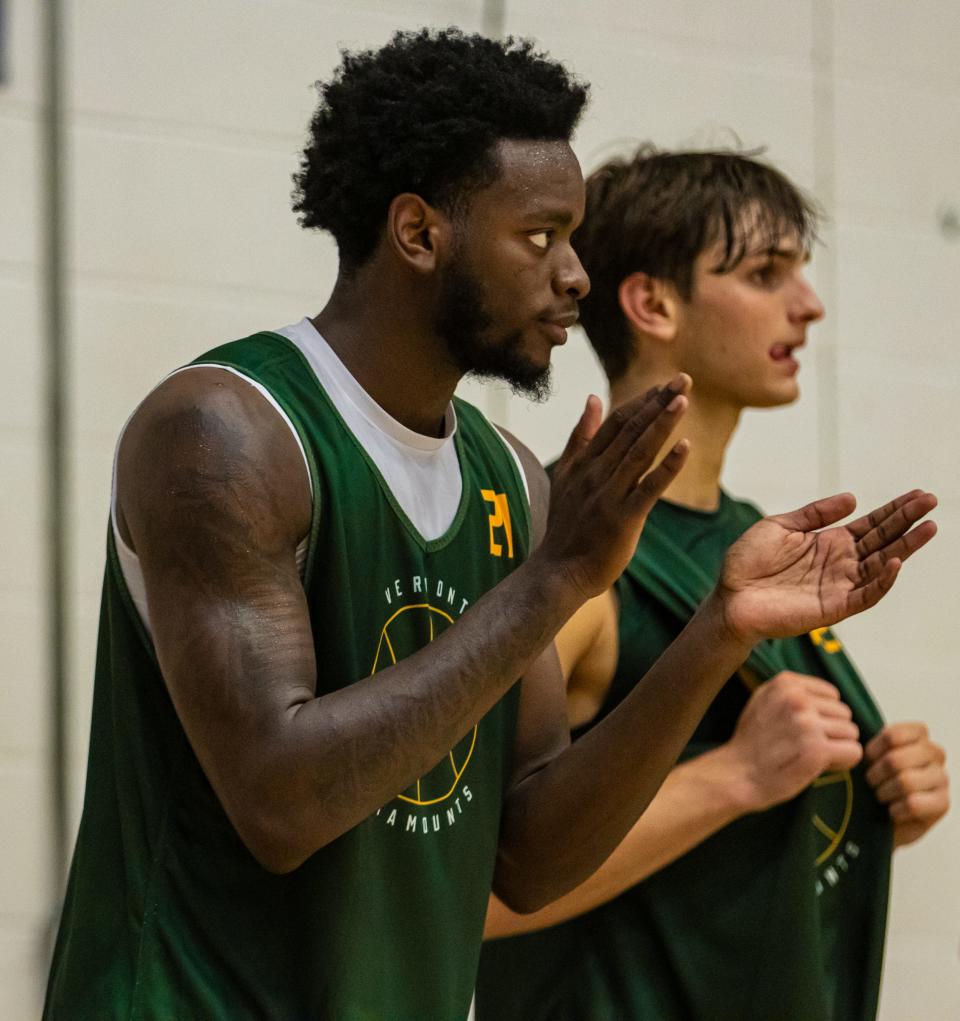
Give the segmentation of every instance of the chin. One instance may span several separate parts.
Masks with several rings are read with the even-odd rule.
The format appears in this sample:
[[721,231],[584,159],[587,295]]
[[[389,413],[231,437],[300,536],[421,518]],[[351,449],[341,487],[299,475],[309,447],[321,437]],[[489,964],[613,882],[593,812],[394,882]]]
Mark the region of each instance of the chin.
[[791,405],[799,399],[801,393],[799,385],[793,381],[792,386],[784,386],[755,395],[753,399],[748,402],[748,407],[759,408],[773,408]]

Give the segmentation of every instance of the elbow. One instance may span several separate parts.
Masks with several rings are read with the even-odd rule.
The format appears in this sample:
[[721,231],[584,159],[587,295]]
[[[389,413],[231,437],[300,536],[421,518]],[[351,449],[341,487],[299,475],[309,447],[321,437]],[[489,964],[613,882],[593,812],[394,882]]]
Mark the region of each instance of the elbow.
[[283,818],[278,813],[248,812],[231,818],[235,830],[240,840],[261,868],[274,875],[286,875],[296,870],[322,845],[308,846],[303,839],[304,828],[297,826],[292,819]]
[[551,904],[561,893],[549,887],[544,881],[546,877],[538,874],[540,870],[523,870],[501,867],[499,863],[494,876],[493,891],[498,899],[512,912],[518,915],[528,915],[534,913]]
[[311,853],[275,832],[253,831],[246,827],[242,830],[238,829],[238,835],[250,854],[265,871],[275,875],[284,875],[293,872],[305,862]]

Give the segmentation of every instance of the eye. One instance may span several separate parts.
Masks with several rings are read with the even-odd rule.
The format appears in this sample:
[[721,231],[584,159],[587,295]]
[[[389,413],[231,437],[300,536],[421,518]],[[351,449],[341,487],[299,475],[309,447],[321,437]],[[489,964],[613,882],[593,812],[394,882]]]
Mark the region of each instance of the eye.
[[762,286],[769,286],[775,282],[777,274],[776,268],[772,263],[768,263],[758,268],[753,270],[750,274],[751,281]]
[[546,230],[542,230],[527,235],[529,239],[538,249],[545,250],[548,248],[552,231]]

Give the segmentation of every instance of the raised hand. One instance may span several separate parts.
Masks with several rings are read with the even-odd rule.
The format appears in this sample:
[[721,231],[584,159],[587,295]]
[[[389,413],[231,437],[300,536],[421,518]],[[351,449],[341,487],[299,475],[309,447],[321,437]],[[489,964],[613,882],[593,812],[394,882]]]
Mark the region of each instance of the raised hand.
[[662,387],[656,387],[613,411],[601,426],[599,401],[592,396],[558,463],[553,478],[547,532],[537,553],[559,562],[586,599],[611,587],[631,559],[650,509],[682,467],[687,455],[688,443],[681,439],[651,472],[650,467],[686,409],[690,378],[682,373]]
[[928,542],[937,531],[932,520],[915,524],[937,505],[934,495],[915,489],[845,526],[830,527],[854,510],[855,498],[849,493],[818,500],[794,512],[763,519],[746,532],[728,551],[717,591],[724,604],[725,622],[734,634],[753,643],[761,638],[793,636],[832,624],[875,605],[892,586],[903,561]]
[[851,709],[841,701],[837,687],[820,678],[784,671],[758,687],[741,713],[733,736],[726,746],[745,782],[745,803],[750,811],[761,811],[796,796],[825,771],[848,769],[858,764],[863,755],[857,726],[853,723]]
[[949,806],[948,779],[943,748],[931,740],[926,725],[918,722],[905,722],[886,726],[867,746],[864,753],[868,766],[866,778],[874,789],[877,799],[887,806],[895,828],[895,846],[901,846],[914,842],[944,816]]

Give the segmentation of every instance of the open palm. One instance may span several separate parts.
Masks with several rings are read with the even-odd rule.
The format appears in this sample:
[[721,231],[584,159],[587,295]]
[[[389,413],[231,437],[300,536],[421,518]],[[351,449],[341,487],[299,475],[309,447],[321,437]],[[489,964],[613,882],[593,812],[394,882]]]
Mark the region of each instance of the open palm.
[[796,635],[837,622],[876,604],[893,584],[902,562],[934,536],[937,527],[931,520],[912,527],[937,504],[934,495],[915,489],[845,526],[829,527],[853,511],[857,501],[848,493],[822,499],[790,513],[765,518],[748,530],[727,552],[718,589],[724,600],[726,620],[735,633],[749,640]]

